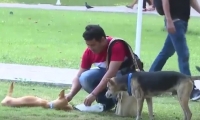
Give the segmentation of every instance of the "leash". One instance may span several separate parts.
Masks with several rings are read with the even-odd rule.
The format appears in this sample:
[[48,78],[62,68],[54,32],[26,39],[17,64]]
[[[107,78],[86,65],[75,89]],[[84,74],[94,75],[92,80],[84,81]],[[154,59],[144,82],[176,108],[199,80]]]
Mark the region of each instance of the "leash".
[[131,82],[132,78],[131,80],[132,76],[132,73],[129,73],[128,76],[128,82],[127,87],[128,85],[128,91],[127,89],[129,96],[132,96],[131,87]]

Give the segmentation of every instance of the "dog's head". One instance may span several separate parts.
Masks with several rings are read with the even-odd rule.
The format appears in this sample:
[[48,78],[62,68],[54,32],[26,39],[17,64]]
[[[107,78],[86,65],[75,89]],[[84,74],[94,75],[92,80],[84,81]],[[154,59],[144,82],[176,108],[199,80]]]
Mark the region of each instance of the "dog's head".
[[122,91],[126,91],[128,89],[123,85],[125,84],[118,84],[115,79],[117,78],[115,77],[111,77],[113,78],[107,78],[108,80],[107,87],[107,91],[105,95],[107,98],[111,98],[117,96],[118,93]]
[[51,101],[49,104],[50,107],[52,107],[52,109],[62,110],[66,111],[71,110],[73,109],[71,105],[68,104],[68,101],[65,97],[65,90],[62,90],[59,95],[59,97],[55,100]]

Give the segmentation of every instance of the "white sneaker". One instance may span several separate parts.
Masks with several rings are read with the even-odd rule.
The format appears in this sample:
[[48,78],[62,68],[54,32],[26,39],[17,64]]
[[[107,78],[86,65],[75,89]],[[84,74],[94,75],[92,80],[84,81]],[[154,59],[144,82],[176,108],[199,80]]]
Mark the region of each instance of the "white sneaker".
[[89,106],[85,106],[84,104],[78,104],[80,105],[76,105],[75,108],[83,112],[103,112],[103,105],[101,104],[97,104]]

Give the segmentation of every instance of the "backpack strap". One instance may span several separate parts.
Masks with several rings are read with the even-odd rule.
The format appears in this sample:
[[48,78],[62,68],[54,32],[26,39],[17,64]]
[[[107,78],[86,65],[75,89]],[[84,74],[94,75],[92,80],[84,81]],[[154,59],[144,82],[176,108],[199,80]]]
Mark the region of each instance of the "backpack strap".
[[129,51],[131,55],[132,61],[135,67],[136,72],[137,71],[140,71],[139,67],[137,63],[136,57],[134,56],[136,56],[133,51],[131,47],[127,42],[120,38],[113,38],[110,42],[107,49],[106,65],[107,70],[109,67],[110,60],[111,54],[111,48],[113,44],[117,41],[121,41],[127,46]]

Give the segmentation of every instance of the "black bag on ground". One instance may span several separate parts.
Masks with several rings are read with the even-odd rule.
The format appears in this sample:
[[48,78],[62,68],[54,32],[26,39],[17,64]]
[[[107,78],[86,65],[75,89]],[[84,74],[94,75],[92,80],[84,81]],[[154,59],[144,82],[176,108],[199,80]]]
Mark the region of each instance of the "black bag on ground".
[[164,12],[162,4],[162,0],[154,0],[154,5],[158,13],[158,14],[163,15],[164,15]]

